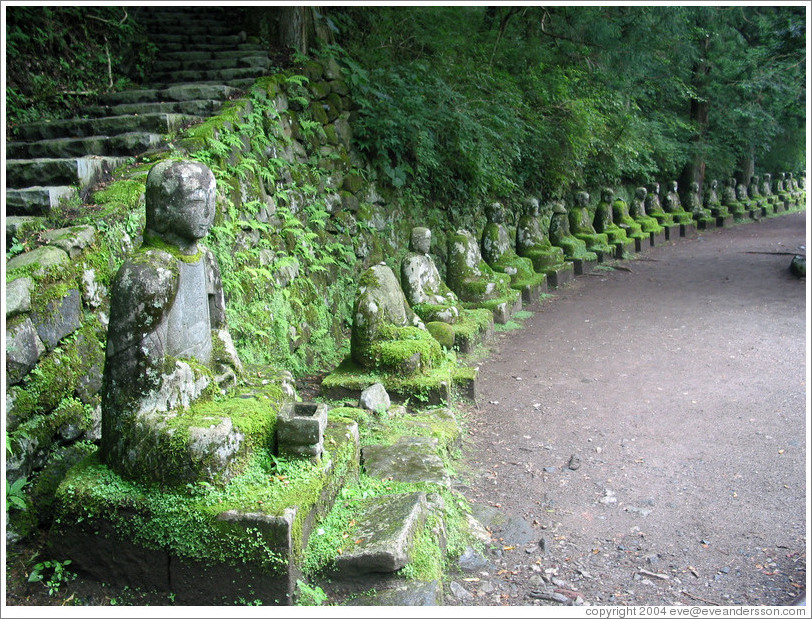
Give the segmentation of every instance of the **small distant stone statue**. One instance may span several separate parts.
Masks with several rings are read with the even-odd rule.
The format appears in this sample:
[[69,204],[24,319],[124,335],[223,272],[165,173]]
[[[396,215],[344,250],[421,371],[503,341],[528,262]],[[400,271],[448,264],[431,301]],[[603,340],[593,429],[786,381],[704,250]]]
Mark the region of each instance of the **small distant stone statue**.
[[693,218],[698,224],[700,228],[706,228],[711,227],[715,224],[715,220],[711,213],[703,208],[700,193],[699,183],[693,181],[690,186],[689,191],[686,197],[686,210],[691,214]]
[[524,212],[517,222],[516,241],[516,253],[531,260],[536,271],[542,274],[552,267],[564,263],[564,253],[562,248],[552,245],[547,236],[542,230],[539,220],[540,214],[540,206],[537,198],[528,198],[524,204]]
[[562,201],[558,201],[554,203],[552,216],[549,229],[549,238],[551,243],[562,248],[566,259],[575,261],[576,275],[581,274],[585,264],[597,262],[597,254],[588,250],[585,242],[577,238],[570,233],[568,212]]
[[693,222],[691,214],[685,210],[682,206],[678,191],[678,185],[677,181],[671,181],[670,188],[663,201],[663,209],[672,215],[674,221],[681,224],[689,224]]
[[729,217],[730,213],[727,207],[722,204],[722,200],[718,191],[718,182],[715,178],[711,182],[704,198],[704,207],[718,221]]
[[459,300],[456,295],[442,280],[430,252],[432,234],[430,229],[423,227],[416,227],[412,229],[410,240],[410,252],[406,254],[401,264],[401,279],[405,296],[414,312],[425,322],[438,321],[453,325],[460,316]]
[[629,206],[628,212],[632,219],[640,225],[644,233],[651,234],[658,234],[662,232],[662,228],[657,219],[647,214],[646,201],[648,194],[647,188],[642,186],[635,189],[635,196],[632,200]]
[[785,186],[785,179],[786,175],[782,172],[776,180],[776,184],[775,193],[780,195],[786,191]]
[[748,188],[748,192],[751,198],[756,199],[762,198],[760,183],[760,177],[757,175],[753,175],[751,178],[750,183]]
[[[223,388],[235,383],[242,366],[227,329],[223,291],[217,262],[212,252],[199,243],[206,235],[215,218],[215,177],[205,165],[190,161],[167,160],[152,166],[146,181],[146,225],[141,248],[121,266],[113,282],[102,396],[102,431],[101,452],[107,464],[125,475],[169,482],[195,474],[172,469],[159,448],[170,438],[163,429],[165,419],[179,409],[187,407],[214,383]],[[222,435],[224,453],[240,441],[218,426]]]
[[366,270],[360,278],[353,310],[353,322],[351,334],[351,359],[364,368],[407,374],[430,369],[441,358],[441,351],[438,343],[427,331],[423,322],[410,307],[394,273],[385,263],[379,263]]
[[629,238],[634,239],[639,251],[651,243],[651,235],[643,230],[641,224],[636,221],[630,214],[628,203],[622,197],[615,197],[612,203],[613,219],[617,224],[625,229]]
[[765,173],[763,176],[763,180],[761,184],[761,193],[766,199],[772,203],[776,202],[772,189],[772,175],[769,173]]
[[546,274],[536,272],[530,259],[519,256],[514,249],[504,224],[505,218],[503,206],[498,202],[492,202],[486,208],[487,223],[483,230],[481,241],[481,249],[484,260],[494,271],[508,274],[511,279],[511,287],[521,292],[525,301],[529,303],[537,299],[542,288],[546,289]]
[[614,221],[612,201],[614,201],[614,190],[610,188],[603,188],[601,192],[601,199],[596,207],[593,221],[593,225],[596,231],[607,235],[609,243],[615,246],[615,256],[622,259],[628,257],[628,253],[634,248],[634,241],[628,237],[626,229],[618,225]]
[[653,182],[649,184],[648,191],[645,200],[645,207],[647,215],[655,218],[661,226],[668,226],[674,223],[673,217],[668,213],[663,210],[660,199],[660,183]]
[[736,183],[735,178],[731,177],[727,180],[724,188],[721,201],[723,206],[736,218],[742,218],[746,216],[746,206],[739,201],[736,192]]
[[610,246],[607,234],[598,232],[593,225],[593,217],[590,213],[588,206],[590,195],[585,191],[576,192],[574,204],[569,211],[569,226],[571,235],[583,241],[586,245],[588,251],[596,254],[601,260],[603,256],[611,257],[614,252]]
[[469,231],[462,229],[448,237],[447,282],[450,289],[455,292],[466,308],[471,307],[487,308],[493,312],[495,322],[503,324],[509,319],[515,309],[521,309],[521,294],[512,288],[509,274],[495,272],[483,259],[478,243]]

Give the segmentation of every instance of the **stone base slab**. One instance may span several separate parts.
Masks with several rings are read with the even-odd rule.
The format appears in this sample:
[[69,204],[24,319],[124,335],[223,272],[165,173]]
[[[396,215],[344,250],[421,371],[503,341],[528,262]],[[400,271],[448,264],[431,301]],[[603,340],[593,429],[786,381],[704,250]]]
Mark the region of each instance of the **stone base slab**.
[[679,224],[680,228],[680,237],[694,237],[697,233],[697,227],[696,223],[685,223],[683,224]]
[[[72,469],[58,491],[59,514],[49,534],[49,551],[56,560],[72,559],[72,568],[95,580],[116,587],[133,587],[174,596],[175,603],[190,605],[214,605],[248,603],[256,600],[273,605],[291,605],[300,571],[298,561],[310,534],[331,508],[341,487],[359,471],[359,436],[356,422],[329,422],[324,437],[330,457],[310,478],[299,480],[291,477],[274,506],[263,507],[249,485],[235,486],[233,495],[227,493],[229,508],[217,514],[198,492],[168,491],[120,479],[92,455]],[[193,550],[188,554],[178,551],[172,530],[182,537],[202,524],[202,538],[188,540]],[[263,560],[270,550],[282,561],[272,566]],[[218,549],[218,559],[198,558],[208,549]],[[160,513],[160,506],[170,501],[175,506],[166,513]],[[119,490],[109,492],[111,484]]]

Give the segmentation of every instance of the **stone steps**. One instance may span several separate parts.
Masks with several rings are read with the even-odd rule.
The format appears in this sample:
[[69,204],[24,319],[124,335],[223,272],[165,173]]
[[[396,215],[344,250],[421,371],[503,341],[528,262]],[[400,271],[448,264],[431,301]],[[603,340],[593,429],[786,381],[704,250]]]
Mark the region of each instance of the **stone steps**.
[[166,145],[162,133],[140,132],[127,132],[110,137],[105,135],[85,137],[48,139],[32,142],[11,142],[7,144],[6,154],[8,158],[20,159],[45,158],[59,158],[82,157],[87,155],[110,156],[119,156],[124,155],[133,156]]
[[8,214],[42,216],[65,200],[84,198],[93,185],[103,180],[127,158],[166,147],[164,136],[219,112],[224,102],[252,84],[255,79],[271,71],[271,61],[262,46],[246,43],[242,11],[238,8],[204,7],[133,7],[130,15],[144,26],[159,53],[146,87],[101,96],[97,103],[82,110],[77,118],[35,123],[18,127],[12,140],[6,144],[7,184],[6,198]]
[[166,133],[176,131],[183,126],[202,120],[200,117],[177,114],[147,114],[143,115],[126,115],[84,119],[80,118],[45,122],[31,123],[19,126],[16,132],[16,138],[21,141],[52,140],[57,138],[68,137],[80,138],[94,136],[105,136],[136,132],[143,132]]
[[76,185],[81,190],[88,189],[108,176],[117,167],[125,163],[127,157],[107,157],[88,156],[84,157],[62,158],[10,159],[6,160],[6,179],[7,187],[18,189],[38,187],[43,179],[47,179],[49,189],[55,186]]

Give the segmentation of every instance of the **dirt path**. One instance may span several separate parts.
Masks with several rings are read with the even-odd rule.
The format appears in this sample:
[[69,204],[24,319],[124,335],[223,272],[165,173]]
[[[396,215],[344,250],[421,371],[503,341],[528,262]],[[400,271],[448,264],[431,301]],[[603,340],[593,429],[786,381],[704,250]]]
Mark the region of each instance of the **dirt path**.
[[481,364],[478,405],[464,410],[470,432],[461,473],[464,494],[477,505],[505,549],[494,553],[488,566],[471,568],[458,579],[456,604],[556,605],[550,594],[584,600],[588,604],[654,604],[785,605],[804,587],[806,552],[806,281],[788,273],[791,256],[749,252],[799,252],[806,243],[806,214],[800,213],[724,229],[650,250],[642,259],[620,263],[628,268],[582,277],[536,308],[523,329],[499,334],[492,354]]

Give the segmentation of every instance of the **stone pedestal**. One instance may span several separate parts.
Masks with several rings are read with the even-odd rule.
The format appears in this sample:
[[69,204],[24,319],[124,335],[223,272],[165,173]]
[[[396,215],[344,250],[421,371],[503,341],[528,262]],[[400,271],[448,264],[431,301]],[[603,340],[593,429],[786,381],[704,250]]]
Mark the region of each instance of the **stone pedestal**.
[[667,241],[675,241],[680,239],[681,233],[681,228],[680,224],[664,224],[665,237]]
[[734,218],[731,214],[727,216],[721,217],[721,216],[716,218],[716,226],[721,228],[722,227],[731,227],[734,223]]
[[323,450],[323,436],[327,423],[327,405],[311,402],[292,402],[283,406],[277,418],[276,434],[278,450],[280,455],[307,457],[316,461],[321,457]]
[[51,556],[58,560],[71,559],[71,568],[115,587],[130,586],[174,596],[175,603],[189,605],[217,605],[244,604],[258,600],[267,605],[291,605],[300,573],[298,563],[311,532],[330,510],[339,491],[358,472],[359,454],[358,428],[355,422],[330,422],[324,432],[330,456],[304,473],[287,475],[281,479],[270,470],[260,485],[247,478],[219,491],[207,486],[169,490],[124,480],[92,455],[71,470],[57,493],[58,515],[51,531]]
[[573,280],[575,275],[572,262],[565,262],[550,268],[547,272],[547,277],[548,285],[552,288],[558,288]]
[[650,233],[651,237],[651,246],[654,247],[664,244],[668,240],[667,233],[667,228],[664,228],[663,230],[657,233],[653,232]]
[[697,232],[697,228],[696,223],[685,223],[679,224],[680,232],[680,237],[691,237],[696,236]]

